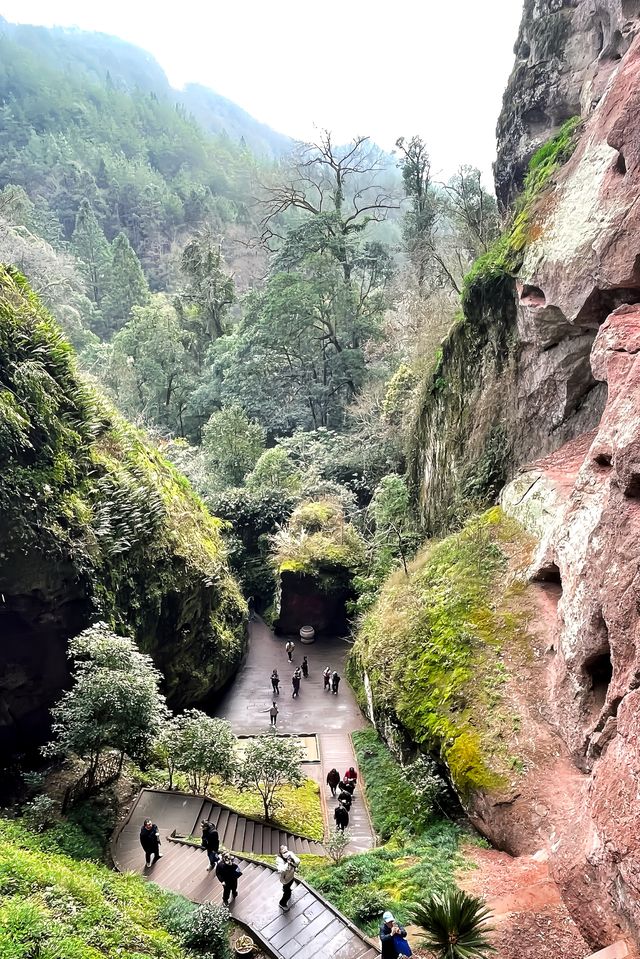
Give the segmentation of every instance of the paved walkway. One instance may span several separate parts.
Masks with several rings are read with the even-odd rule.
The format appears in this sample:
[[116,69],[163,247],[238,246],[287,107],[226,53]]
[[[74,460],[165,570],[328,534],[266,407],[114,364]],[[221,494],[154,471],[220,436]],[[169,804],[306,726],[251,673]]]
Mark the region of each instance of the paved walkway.
[[[277,905],[283,888],[273,867],[236,857],[243,874],[239,881],[237,900],[232,900],[230,910],[235,919],[248,928],[254,939],[269,953],[278,959],[377,959],[379,952],[376,946],[344,916],[301,880],[295,881],[289,911],[285,912]],[[222,887],[213,874],[206,871],[208,860],[202,848],[171,838],[172,831],[187,832],[200,812],[203,799],[186,795],[144,790],[134,805],[127,821],[115,838],[112,847],[114,863],[119,870],[139,872],[161,887],[181,894],[196,902],[222,902]],[[147,815],[158,825],[162,839],[162,859],[150,868],[144,868],[144,855],[139,843],[140,824]]]
[[[305,773],[320,784],[327,831],[333,824],[333,812],[336,805],[326,784],[326,775],[334,765],[342,776],[349,765],[357,766],[349,733],[367,726],[344,676],[344,666],[349,646],[344,640],[324,637],[307,646],[297,641],[293,655],[293,663],[289,664],[285,648],[286,639],[278,637],[260,619],[249,624],[249,646],[246,660],[230,688],[217,705],[216,714],[227,719],[236,734],[262,734],[270,730],[269,710],[273,698],[270,677],[276,667],[280,677],[280,696],[276,698],[279,707],[278,732],[293,735],[318,734],[321,763],[305,765]],[[375,837],[361,789],[357,787],[351,809],[349,828],[352,835],[350,850],[354,852],[370,848],[375,845]],[[292,699],[291,677],[296,666],[301,664],[304,654],[309,658],[309,679],[302,679],[299,698]],[[338,670],[342,678],[337,696],[323,690],[322,672],[326,665]]]

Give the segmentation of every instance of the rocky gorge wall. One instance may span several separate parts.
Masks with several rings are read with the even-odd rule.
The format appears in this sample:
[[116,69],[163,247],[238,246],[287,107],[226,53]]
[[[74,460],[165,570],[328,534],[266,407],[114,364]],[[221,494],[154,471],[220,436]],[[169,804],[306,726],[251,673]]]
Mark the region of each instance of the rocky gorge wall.
[[[478,465],[478,448],[466,441],[483,427],[502,430],[504,474],[516,473],[501,495],[503,508],[537,544],[524,581],[520,609],[529,606],[536,630],[529,640],[530,667],[518,673],[505,644],[503,702],[511,701],[519,719],[507,737],[522,773],[499,788],[477,789],[464,801],[471,818],[495,844],[511,852],[546,857],[573,917],[594,949],[626,937],[640,944],[640,723],[640,276],[640,3],[599,0],[527,1],[515,66],[498,128],[500,149],[496,170],[497,187],[505,204],[519,191],[533,150],[570,115],[582,116],[573,148],[524,210],[521,199],[505,239],[475,273],[465,305],[465,319],[445,342],[437,376],[463,385],[455,398],[426,388],[419,420],[425,425],[413,463],[418,502],[429,530],[448,499],[465,492],[460,481]],[[513,284],[498,316],[494,290]],[[483,330],[480,361],[471,335]],[[372,681],[371,702],[381,696]]]
[[180,707],[204,701],[229,678],[241,660],[245,642],[246,606],[226,563],[218,520],[210,516],[185,479],[78,375],[71,348],[18,274],[0,267],[0,731],[0,751],[4,755],[35,746],[48,734],[48,710],[70,678],[66,657],[67,639],[100,618],[132,633],[164,674],[169,705]]

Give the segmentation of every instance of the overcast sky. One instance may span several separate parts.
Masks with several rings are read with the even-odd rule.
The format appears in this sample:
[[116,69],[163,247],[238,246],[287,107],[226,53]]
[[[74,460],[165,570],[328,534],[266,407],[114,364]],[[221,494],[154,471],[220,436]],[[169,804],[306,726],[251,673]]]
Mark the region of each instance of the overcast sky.
[[312,3],[307,0],[186,0],[169,4],[132,0],[4,0],[1,15],[14,22],[72,26],[114,34],[147,49],[160,62],[175,87],[193,80],[211,87],[274,128],[299,139],[311,139],[317,126],[330,128],[337,139],[346,140],[357,134],[368,134],[387,149],[401,136],[421,135],[429,145],[435,170],[446,176],[462,162],[475,164],[488,176],[495,151],[495,126],[505,85],[513,62],[513,51],[523,0],[328,0]]

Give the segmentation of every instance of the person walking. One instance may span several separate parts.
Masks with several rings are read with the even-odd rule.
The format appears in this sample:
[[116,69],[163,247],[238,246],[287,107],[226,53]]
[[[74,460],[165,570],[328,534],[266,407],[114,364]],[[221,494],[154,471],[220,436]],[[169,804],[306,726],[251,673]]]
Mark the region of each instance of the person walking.
[[292,657],[295,647],[295,645],[291,639],[285,644],[285,649],[287,653],[289,662],[292,662]]
[[339,786],[340,789],[346,792],[352,797],[355,789],[355,785],[350,781],[340,781]]
[[334,670],[332,674],[331,681],[332,693],[336,695],[338,694],[338,689],[341,677],[339,676],[338,672]]
[[338,796],[338,802],[349,812],[352,804],[352,796],[347,792],[341,791]]
[[274,695],[279,695],[279,683],[280,681],[278,672],[275,667],[271,675],[271,682]]
[[[381,959],[397,959],[401,955],[411,955],[411,950],[406,940],[407,934],[405,929],[401,925],[397,923],[393,915],[390,911],[385,911],[383,915],[383,920],[380,929],[379,935],[381,943]],[[404,947],[398,945],[404,941]]]
[[299,694],[301,679],[300,674],[297,669],[292,676],[292,686],[293,690],[292,694],[292,698],[297,698]]
[[272,706],[269,710],[270,720],[270,726],[276,728],[277,724],[277,717],[279,711],[275,701],[273,701]]
[[295,877],[296,871],[300,864],[300,860],[294,853],[290,851],[286,845],[280,845],[280,853],[276,858],[276,866],[279,878],[282,884],[282,895],[279,902],[280,907],[285,911],[289,911],[289,902],[292,892],[292,885]]
[[308,659],[306,655],[305,655],[301,664],[302,674],[304,678],[308,678],[309,674],[309,668]]
[[345,773],[343,778],[346,783],[352,783],[355,788],[356,782],[357,784],[358,775],[354,767],[352,765]]
[[158,826],[149,819],[145,819],[140,831],[140,843],[145,853],[145,865],[148,867],[155,864],[162,856],[159,850],[161,842]]
[[340,804],[334,809],[334,819],[336,823],[336,828],[343,831],[349,826],[349,812]]
[[216,865],[216,876],[223,886],[223,903],[228,906],[230,897],[237,898],[238,893],[237,889],[238,879],[242,874],[238,867],[234,862],[232,857],[228,852],[224,852]]
[[323,687],[324,691],[329,691],[331,684],[331,669],[328,665],[323,672]]
[[326,781],[331,791],[331,795],[335,797],[337,787],[340,782],[340,776],[337,770],[334,768],[329,771],[326,778]]
[[209,861],[209,865],[206,871],[210,871],[214,869],[219,858],[219,836],[216,825],[208,821],[201,821],[202,833],[201,845],[206,850]]

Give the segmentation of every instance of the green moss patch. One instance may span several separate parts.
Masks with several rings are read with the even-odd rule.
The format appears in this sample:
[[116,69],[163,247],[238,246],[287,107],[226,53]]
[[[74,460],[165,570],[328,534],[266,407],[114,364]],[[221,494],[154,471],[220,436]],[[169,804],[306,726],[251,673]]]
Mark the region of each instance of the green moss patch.
[[506,729],[512,727],[512,718],[501,707],[507,674],[500,654],[505,645],[528,641],[525,616],[513,611],[509,583],[509,566],[523,562],[530,546],[517,525],[495,508],[469,522],[462,531],[426,547],[413,563],[409,577],[396,573],[385,585],[373,610],[363,619],[352,653],[357,671],[369,674],[377,715],[398,723],[425,752],[438,755],[447,764],[455,787],[464,798],[473,790],[498,788],[514,761],[506,752]]
[[516,203],[511,225],[495,242],[485,254],[476,260],[464,281],[462,297],[466,309],[479,294],[486,297],[509,276],[515,274],[522,265],[526,246],[537,237],[538,228],[535,216],[536,202],[555,174],[570,157],[576,147],[581,118],[574,117],[565,122],[558,134],[538,149],[530,161],[522,193]]

